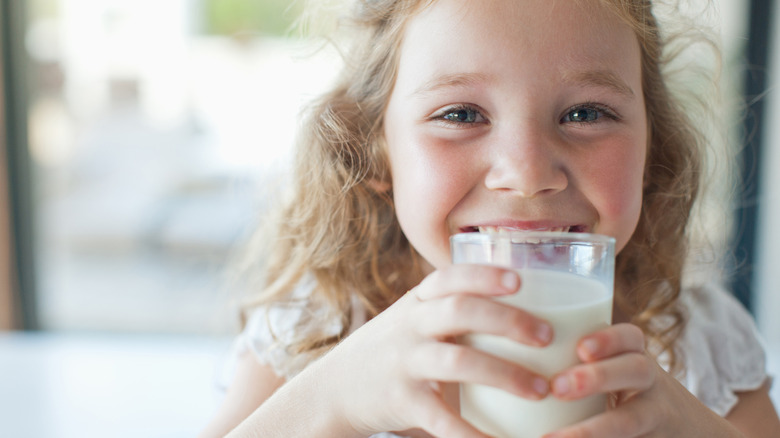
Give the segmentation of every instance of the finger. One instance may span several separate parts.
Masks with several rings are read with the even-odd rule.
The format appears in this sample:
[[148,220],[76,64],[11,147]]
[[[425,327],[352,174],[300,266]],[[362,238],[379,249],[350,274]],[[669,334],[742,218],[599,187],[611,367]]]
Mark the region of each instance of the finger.
[[417,414],[417,421],[414,427],[420,427],[433,436],[442,437],[467,438],[490,438],[489,436],[481,432],[468,423],[435,393],[429,392],[424,392],[422,397],[415,410]]
[[549,393],[549,388],[546,378],[530,371],[517,364],[467,346],[437,342],[421,346],[412,354],[407,362],[409,374],[418,379],[428,381],[453,382],[461,382],[485,385],[501,389],[527,399],[537,400],[545,397]]
[[591,362],[611,357],[628,352],[643,352],[645,349],[645,338],[642,330],[632,324],[622,323],[614,325],[602,330],[584,337],[578,342],[577,349],[578,357],[584,362]]
[[521,343],[534,346],[544,346],[550,343],[553,337],[553,328],[548,322],[514,306],[471,295],[454,295],[444,298],[425,302],[415,310],[414,319],[418,332],[425,336],[439,339],[471,333],[482,333],[506,337]]
[[552,393],[558,398],[566,400],[579,399],[593,394],[620,391],[643,391],[648,389],[654,384],[657,365],[653,359],[642,353],[629,353],[601,361],[575,366],[559,374],[551,379]]
[[410,292],[422,301],[463,293],[491,296],[497,296],[511,294],[517,291],[521,282],[519,275],[514,271],[494,266],[467,264],[449,266],[434,272],[427,277],[416,287]]
[[658,406],[641,398],[635,398],[630,402],[623,405],[619,408],[599,414],[574,425],[544,436],[543,438],[629,438],[645,436],[657,428],[659,415],[657,413]]

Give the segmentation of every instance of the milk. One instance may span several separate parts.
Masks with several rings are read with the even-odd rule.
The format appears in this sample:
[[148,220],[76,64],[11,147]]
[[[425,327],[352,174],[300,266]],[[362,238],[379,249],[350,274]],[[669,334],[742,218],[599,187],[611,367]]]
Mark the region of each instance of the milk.
[[[554,327],[554,340],[549,346],[541,348],[526,346],[504,337],[479,334],[465,337],[464,343],[494,355],[506,358],[542,375],[549,377],[579,362],[575,350],[577,341],[584,335],[605,327],[611,323],[612,291],[598,281],[567,273],[534,269],[518,270],[522,278],[522,287],[518,293],[500,300],[521,308],[549,321]],[[540,402],[520,398],[497,388],[472,384],[461,384],[460,396],[461,414],[465,419],[484,432],[499,438],[536,438],[604,411],[607,402],[602,394],[575,401],[562,401],[550,396]]]

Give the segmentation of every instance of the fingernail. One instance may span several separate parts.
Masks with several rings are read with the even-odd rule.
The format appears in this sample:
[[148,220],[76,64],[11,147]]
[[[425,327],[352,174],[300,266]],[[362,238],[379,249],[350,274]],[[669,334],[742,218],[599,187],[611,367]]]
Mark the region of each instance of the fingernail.
[[515,272],[507,271],[502,278],[502,285],[510,292],[514,292],[518,289],[519,285],[519,277]]
[[599,347],[599,343],[595,339],[589,338],[582,341],[580,345],[581,349],[590,356],[594,356],[598,351]]
[[549,324],[545,323],[541,323],[537,326],[535,335],[538,341],[545,345],[549,343],[552,339],[553,334],[552,332],[552,328]]
[[564,395],[570,391],[570,381],[567,375],[559,375],[553,380],[552,384],[553,392],[558,395]]
[[532,383],[532,386],[535,392],[540,395],[543,396],[547,395],[549,391],[549,387],[547,381],[542,378],[535,378]]

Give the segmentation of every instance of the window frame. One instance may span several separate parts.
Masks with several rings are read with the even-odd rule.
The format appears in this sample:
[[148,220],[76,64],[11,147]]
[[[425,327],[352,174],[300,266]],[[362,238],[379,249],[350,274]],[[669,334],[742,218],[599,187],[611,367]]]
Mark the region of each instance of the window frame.
[[760,165],[765,154],[766,142],[763,128],[766,122],[766,93],[768,81],[773,16],[775,9],[773,0],[751,0],[749,6],[747,41],[744,50],[746,70],[743,74],[743,100],[745,104],[745,116],[742,127],[745,144],[740,149],[738,160],[739,169],[738,192],[738,203],[735,210],[736,234],[734,241],[734,258],[733,275],[730,279],[730,288],[733,294],[751,313],[755,315],[754,303],[756,299],[756,265],[758,261],[756,236],[758,231],[759,205],[759,198],[762,192],[760,185],[762,178]]
[[26,78],[28,71],[28,61],[24,44],[24,34],[27,21],[25,2],[21,0],[0,0],[0,80],[0,97],[2,136],[0,144],[4,161],[0,176],[4,180],[0,187],[0,205],[5,207],[7,226],[0,233],[0,263],[4,264],[9,273],[0,287],[0,304],[8,310],[0,316],[0,328],[33,330],[38,328],[35,281],[34,232],[35,217],[34,204],[33,175],[29,153],[27,132],[28,84]]

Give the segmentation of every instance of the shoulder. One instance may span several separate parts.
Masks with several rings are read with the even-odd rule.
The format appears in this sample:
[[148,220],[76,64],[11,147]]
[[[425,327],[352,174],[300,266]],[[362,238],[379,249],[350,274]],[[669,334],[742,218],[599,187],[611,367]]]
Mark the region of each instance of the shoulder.
[[[315,335],[335,336],[342,332],[343,327],[341,311],[321,299],[315,299],[314,292],[317,285],[312,277],[306,277],[285,300],[256,307],[249,312],[245,326],[234,342],[228,367],[227,374],[231,375],[234,368],[231,364],[248,354],[261,364],[269,366],[278,375],[288,379],[296,375],[317,358],[316,354],[294,352],[290,347],[302,340]],[[353,298],[350,333],[365,322],[365,310],[359,300]]]
[[726,415],[738,401],[737,392],[759,389],[767,379],[764,348],[752,317],[746,309],[723,287],[717,284],[710,283],[687,287],[683,292],[681,299],[688,316],[686,326],[678,345],[685,367],[685,373],[680,379],[683,384],[704,403],[720,415]]

